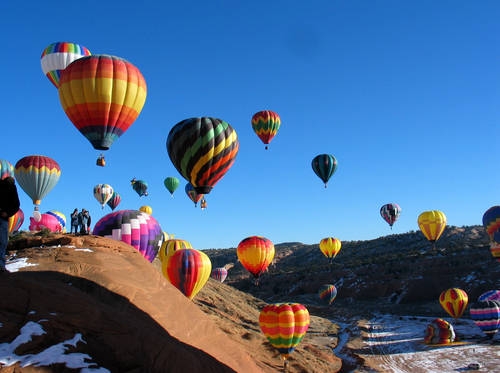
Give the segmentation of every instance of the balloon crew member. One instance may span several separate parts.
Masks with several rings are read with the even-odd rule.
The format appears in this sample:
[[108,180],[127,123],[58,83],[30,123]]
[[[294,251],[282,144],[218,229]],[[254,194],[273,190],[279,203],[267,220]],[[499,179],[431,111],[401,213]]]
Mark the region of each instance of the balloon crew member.
[[78,210],[76,207],[73,212],[71,214],[71,229],[70,233],[78,234],[79,220],[79,215]]
[[8,219],[16,213],[20,207],[20,203],[14,178],[10,176],[0,180],[0,272],[7,272],[5,256],[9,238],[8,223]]
[[79,218],[80,228],[80,234],[86,234],[87,230],[88,214],[86,214],[86,209],[85,211],[84,207],[79,215],[80,219]]
[[90,214],[88,210],[85,210],[85,214],[87,217],[87,223],[86,230],[86,234],[90,234],[91,218]]

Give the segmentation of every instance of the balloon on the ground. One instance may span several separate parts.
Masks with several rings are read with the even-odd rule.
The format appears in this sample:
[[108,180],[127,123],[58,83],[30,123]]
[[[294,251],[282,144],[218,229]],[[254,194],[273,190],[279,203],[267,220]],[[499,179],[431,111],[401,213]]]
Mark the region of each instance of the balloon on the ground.
[[304,337],[309,327],[310,321],[310,316],[308,310],[304,305],[297,303],[278,303],[265,305],[259,314],[259,325],[261,330],[272,346],[278,350],[286,367],[288,357],[295,349]]
[[29,231],[40,231],[46,229],[52,232],[62,233],[65,232],[65,218],[63,225],[61,217],[54,213],[51,212],[41,213],[39,221],[33,217],[30,217]]
[[100,203],[102,208],[107,204],[112,197],[114,193],[114,190],[112,186],[108,184],[99,184],[94,186],[93,191],[94,198]]
[[337,295],[337,288],[332,284],[325,284],[321,286],[320,287],[318,291],[318,295],[321,300],[328,305],[332,304]]
[[335,257],[339,252],[341,249],[341,242],[339,239],[331,237],[327,237],[322,239],[319,244],[319,247],[324,256],[328,258],[330,263],[332,263],[332,262]]
[[395,203],[390,203],[383,205],[380,209],[380,214],[385,221],[390,225],[391,229],[392,229],[393,224],[397,221],[401,213],[401,209],[399,205]]
[[154,217],[138,210],[121,210],[107,214],[95,224],[92,234],[124,242],[132,246],[141,253],[143,257],[152,262],[156,256],[161,245],[163,236],[161,227]]
[[32,200],[36,210],[37,210],[43,198],[52,190],[59,180],[61,174],[61,170],[59,165],[56,161],[49,157],[41,155],[32,155],[21,158],[15,165],[15,178],[21,187]]
[[452,317],[456,319],[461,317],[466,308],[468,304],[468,297],[467,293],[463,290],[459,288],[451,288],[444,291],[440,294],[439,301],[443,309]]
[[153,211],[151,206],[148,205],[144,205],[140,207],[139,210],[146,213],[150,215],[152,215],[152,213]]
[[495,335],[500,328],[500,301],[492,300],[484,300],[475,302],[470,305],[470,316],[473,321],[485,334],[491,338]]
[[62,228],[63,233],[64,232],[66,231],[65,226],[66,228],[66,217],[62,212],[54,210],[49,210],[51,211],[47,211],[46,214],[54,216],[58,221]]
[[180,239],[175,239],[173,238],[171,239],[164,240],[162,244],[158,253],[158,257],[162,263],[166,257],[173,255],[176,251],[188,248],[193,248],[190,242],[186,240]]
[[134,177],[131,181],[131,184],[133,189],[140,197],[144,196],[148,196],[148,184],[146,181],[142,180],[138,180],[135,178]]
[[121,200],[121,195],[114,190],[113,189],[113,193],[111,197],[107,202],[107,205],[110,207],[112,211],[120,204]]
[[228,270],[224,267],[213,268],[211,275],[212,278],[222,283],[224,282],[227,277],[228,273]]
[[320,154],[313,158],[311,165],[314,172],[324,183],[325,189],[329,180],[336,170],[337,168],[337,160],[333,155],[329,154]]
[[492,300],[496,301],[500,301],[500,290],[489,290],[483,293],[478,297],[478,301]]
[[265,149],[268,149],[268,145],[276,135],[280,127],[281,123],[280,116],[276,112],[268,110],[264,110],[258,112],[254,114],[251,120],[251,123],[253,130],[255,133],[265,145]]
[[429,211],[425,211],[420,214],[417,221],[420,229],[423,234],[430,242],[434,244],[439,239],[446,227],[447,221],[445,214],[441,211],[437,210],[433,210]]
[[81,134],[86,137],[94,149],[102,151],[108,150],[117,139],[125,133],[138,117],[145,103],[147,92],[147,88],[145,80],[138,68],[129,62],[119,57],[107,55],[92,55],[77,59],[67,66],[61,73],[59,89],[59,99],[64,110],[69,119]]
[[14,168],[14,167],[9,161],[4,159],[0,159],[0,179],[3,179],[9,177],[15,177]]
[[73,61],[80,58],[91,55],[91,53],[85,46],[70,42],[57,42],[51,44],[44,49],[41,55],[41,67],[43,72],[57,89],[59,86],[61,72]]
[[198,194],[208,194],[219,180],[224,176],[234,163],[239,149],[239,141],[235,130],[226,122],[220,119],[207,117],[185,119],[173,126],[168,135],[166,145],[169,157],[176,169],[186,180],[192,184]]
[[251,236],[242,240],[237,247],[237,256],[243,267],[251,273],[255,279],[255,283],[258,284],[259,278],[267,269],[274,258],[275,252],[275,247],[271,240],[261,236]]
[[427,327],[425,332],[424,341],[427,344],[449,344],[455,341],[455,333],[453,327],[450,323],[443,319],[437,318],[430,323]]
[[164,179],[164,184],[165,186],[172,196],[173,196],[173,194],[179,186],[180,184],[180,180],[176,177],[168,177]]
[[162,272],[169,282],[182,292],[188,299],[193,299],[206,283],[210,276],[212,267],[210,259],[204,252],[190,248],[176,251],[173,255],[167,257],[162,263]]
[[9,234],[13,233],[18,231],[22,225],[24,221],[24,212],[20,208],[15,214],[8,219],[8,230]]

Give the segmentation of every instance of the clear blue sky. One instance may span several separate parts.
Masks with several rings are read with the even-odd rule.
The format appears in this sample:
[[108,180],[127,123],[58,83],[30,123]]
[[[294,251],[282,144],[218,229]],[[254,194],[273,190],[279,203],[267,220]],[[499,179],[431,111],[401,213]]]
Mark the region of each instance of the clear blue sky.
[[[368,239],[418,229],[417,218],[422,211],[438,209],[446,213],[450,225],[476,225],[487,208],[500,203],[500,174],[498,170],[500,125],[500,2],[496,1],[272,1],[89,1],[61,1],[0,2],[2,46],[2,149],[0,157],[14,164],[25,155],[40,154],[54,158],[62,168],[61,180],[42,202],[40,211],[57,210],[68,216],[74,208],[88,208],[95,222],[112,210],[102,209],[91,193],[95,184],[110,183],[123,197],[118,209],[135,209],[148,204],[165,232],[190,241],[196,249],[236,247],[245,236],[262,235],[276,243],[294,241],[313,244],[330,235],[343,241]],[[42,73],[39,56],[45,47],[56,41],[72,41],[86,46],[94,54],[111,54],[127,59],[141,70],[149,87],[146,103],[137,121],[106,153],[108,165],[103,168],[94,165],[98,153],[73,126],[62,109],[56,89]],[[184,118],[208,116],[224,119],[236,129],[241,147],[234,165],[207,197],[208,209],[195,208],[184,192],[184,179],[172,198],[162,183],[166,176],[180,176],[170,161],[165,145],[170,128]],[[267,151],[250,126],[252,114],[265,109],[277,111],[283,121],[279,132]],[[312,158],[321,153],[334,154],[339,166],[326,188],[310,167]],[[379,214],[380,207],[387,202],[399,203],[403,212],[391,231]],[[149,182],[149,197],[139,197],[129,185],[133,177]],[[22,229],[28,229],[28,217],[34,209],[30,198],[20,189],[21,206],[27,216]]]

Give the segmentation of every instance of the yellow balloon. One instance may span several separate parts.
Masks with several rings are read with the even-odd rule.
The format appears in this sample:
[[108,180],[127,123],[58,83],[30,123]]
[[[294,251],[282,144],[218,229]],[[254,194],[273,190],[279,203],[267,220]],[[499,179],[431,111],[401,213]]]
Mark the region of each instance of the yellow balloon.
[[422,232],[427,239],[431,242],[437,241],[445,229],[446,228],[447,220],[445,215],[443,212],[436,210],[426,211],[420,214],[418,218],[418,224]]
[[150,215],[152,215],[152,208],[150,206],[146,205],[139,207],[139,210],[146,213]]
[[467,293],[463,290],[459,288],[451,288],[441,292],[439,300],[441,305],[446,312],[455,319],[461,317],[465,310],[468,304],[468,297]]
[[337,255],[341,248],[341,242],[338,238],[329,237],[321,240],[319,246],[321,251],[330,261],[331,262],[336,255]]

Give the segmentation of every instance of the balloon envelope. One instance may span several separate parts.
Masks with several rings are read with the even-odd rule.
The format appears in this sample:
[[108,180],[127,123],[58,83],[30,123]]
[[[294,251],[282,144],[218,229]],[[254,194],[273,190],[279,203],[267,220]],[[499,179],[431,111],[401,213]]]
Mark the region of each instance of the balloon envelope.
[[324,183],[326,189],[327,183],[336,170],[337,166],[337,162],[336,158],[332,155],[328,154],[320,154],[313,158],[311,165],[314,172]]
[[470,316],[474,323],[488,336],[493,337],[496,332],[500,329],[500,301],[490,300],[486,300],[482,301],[478,301],[470,305]]
[[113,191],[113,193],[111,197],[107,202],[107,205],[113,210],[120,204],[121,200],[121,196],[115,191]]
[[425,333],[424,342],[427,344],[447,344],[451,343],[455,341],[455,333],[453,327],[450,323],[443,319],[437,318],[430,323],[427,327]]
[[14,167],[9,161],[2,159],[0,159],[0,179],[3,179],[9,177],[15,177],[14,168]]
[[422,232],[427,239],[431,242],[437,241],[445,229],[446,227],[447,221],[446,217],[444,213],[438,210],[432,210],[430,211],[426,211],[420,214],[418,218],[418,224]]
[[254,277],[257,280],[268,267],[274,258],[275,252],[274,244],[267,238],[260,236],[251,236],[244,239],[238,244],[237,253],[238,258],[241,263]]
[[186,180],[192,184],[198,194],[208,194],[215,185],[227,172],[233,164],[239,149],[239,141],[235,130],[226,122],[220,119],[207,117],[185,119],[173,126],[168,135],[166,145],[169,157],[176,169]]
[[332,284],[325,284],[320,287],[318,291],[318,295],[321,300],[325,303],[329,305],[333,302],[337,295],[337,288]]
[[99,184],[93,187],[93,194],[96,200],[101,204],[102,208],[103,208],[112,197],[114,193],[114,190],[112,186],[108,184]]
[[253,115],[251,122],[253,130],[256,134],[266,146],[265,148],[267,149],[269,144],[275,136],[280,128],[281,122],[279,115],[275,112],[268,110],[264,110],[258,112]]
[[198,202],[203,198],[204,194],[200,194],[196,192],[195,188],[193,187],[191,183],[187,183],[185,186],[185,192],[189,199],[192,200],[196,208]]
[[145,205],[144,205],[140,207],[139,210],[146,213],[150,215],[152,215],[152,211],[153,211],[151,206]]
[[164,240],[162,244],[158,254],[160,261],[162,261],[163,262],[166,257],[173,255],[176,251],[188,248],[192,248],[192,247],[191,243],[185,240],[179,239],[166,239],[168,240]]
[[500,301],[500,290],[490,290],[483,293],[478,297],[478,301],[492,300],[496,301]]
[[458,288],[451,288],[444,291],[440,294],[439,301],[442,307],[451,317],[456,318],[461,317],[466,308],[468,304],[468,297],[467,293],[463,290]]
[[135,178],[131,180],[132,187],[133,189],[140,197],[149,195],[148,194],[148,184],[146,181],[142,180],[136,180]]
[[331,237],[327,237],[329,238],[324,238],[320,241],[319,246],[322,253],[328,258],[331,263],[332,261],[341,249],[341,242],[339,239]]
[[172,195],[179,186],[180,185],[180,181],[178,178],[174,177],[167,177],[166,179],[165,177],[164,184],[165,186],[170,193]]
[[401,209],[399,205],[395,203],[390,203],[383,205],[380,209],[380,214],[382,217],[390,226],[392,228],[393,224],[396,222],[399,217],[401,213]]
[[53,188],[57,183],[61,174],[61,170],[59,164],[54,160],[48,157],[41,155],[32,155],[21,158],[15,165],[15,178],[21,187],[32,199],[34,205],[39,206],[42,200]]
[[138,210],[120,210],[108,214],[101,218],[95,225],[93,231],[94,235],[110,238],[127,243],[132,246],[141,253],[143,257],[152,262],[156,256],[160,247],[163,235],[161,227],[154,217]]
[[65,231],[65,216],[64,220],[59,216],[52,212],[47,212],[40,215],[40,219],[35,219],[34,217],[30,217],[30,221],[29,230],[32,231],[40,231],[44,229],[47,229],[52,232],[56,232],[61,233]]
[[17,232],[22,225],[24,221],[24,212],[20,208],[15,214],[8,219],[8,230],[9,234],[15,232]]
[[490,240],[495,242],[495,235],[499,235],[496,242],[500,241],[500,206],[493,206],[488,209],[483,215],[482,221]]
[[227,277],[228,273],[228,270],[224,267],[218,267],[220,268],[215,268],[212,270],[211,277],[216,280],[222,283],[224,282]]

